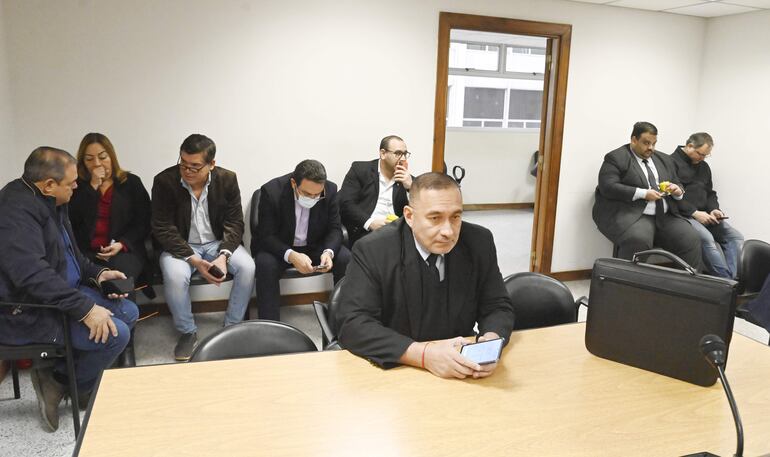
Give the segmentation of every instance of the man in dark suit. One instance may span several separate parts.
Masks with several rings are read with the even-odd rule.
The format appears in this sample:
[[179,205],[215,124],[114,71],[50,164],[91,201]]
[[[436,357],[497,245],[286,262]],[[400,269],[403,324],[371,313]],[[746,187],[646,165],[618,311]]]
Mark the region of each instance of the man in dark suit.
[[160,265],[164,280],[164,294],[180,337],[174,351],[176,361],[189,360],[197,339],[197,329],[192,312],[189,288],[191,275],[196,271],[211,284],[220,285],[225,279],[225,274],[230,273],[234,278],[224,322],[225,327],[243,321],[254,285],[254,261],[241,243],[244,225],[240,191],[235,173],[215,165],[216,146],[213,141],[204,135],[194,134],[187,137],[181,145],[178,164],[164,170],[155,177],[152,190],[152,216],[151,223],[154,237],[162,247]]
[[671,155],[678,176],[686,192],[683,199],[678,202],[679,211],[691,224],[701,239],[703,261],[707,272],[713,275],[732,279],[737,276],[737,266],[744,239],[741,233],[724,220],[725,215],[720,208],[716,192],[713,188],[711,169],[705,159],[710,156],[713,148],[713,139],[708,133],[700,132],[690,135],[684,146],[678,146]]
[[[675,201],[683,199],[683,192],[672,161],[668,155],[655,150],[657,139],[657,128],[649,122],[638,122],[634,125],[630,143],[606,154],[600,170],[593,209],[593,218],[600,231],[618,247],[618,258],[631,259],[634,253],[659,246],[679,256],[693,267],[700,270],[702,266],[700,239],[692,227],[679,213]],[[661,191],[661,183],[666,190]]]
[[[105,280],[126,279],[122,272],[98,266],[80,253],[67,215],[68,203],[77,185],[76,160],[66,151],[49,147],[41,147],[34,150],[26,160],[22,177],[7,184],[0,192],[0,274],[0,301],[52,305],[69,316],[70,336],[74,352],[79,405],[86,405],[92,389],[102,370],[110,366],[128,344],[131,329],[139,316],[135,303],[113,294],[106,298],[92,286],[99,287]],[[62,342],[64,332],[60,314],[53,309],[18,307],[0,307],[0,344],[19,345]],[[58,406],[64,396],[68,382],[65,363],[60,361],[53,367],[35,368],[31,375],[44,424],[49,431],[55,431],[59,424]]]
[[347,248],[343,246],[336,184],[327,180],[325,168],[317,160],[307,159],[299,163],[293,172],[273,179],[262,186],[260,196],[257,233],[252,235],[251,250],[256,262],[256,293],[259,319],[280,320],[280,297],[279,280],[284,271],[291,266],[303,274],[332,271],[335,283],[343,277],[351,255]]
[[347,229],[351,245],[365,235],[382,227],[403,214],[403,208],[408,202],[408,191],[413,180],[408,170],[408,159],[410,155],[403,140],[397,136],[391,135],[380,140],[379,159],[354,162],[345,177],[339,195],[342,223]]
[[404,218],[366,237],[355,245],[345,285],[341,290],[339,311],[337,318],[340,345],[352,352],[386,368],[401,364],[425,368],[441,378],[487,377],[495,370],[497,364],[479,365],[463,357],[457,349],[465,342],[463,337],[472,335],[477,322],[481,340],[510,336],[514,319],[512,304],[506,292],[498,266],[492,234],[485,228],[462,221],[462,199],[459,187],[453,179],[441,173],[425,173],[412,182],[409,205],[404,208]]

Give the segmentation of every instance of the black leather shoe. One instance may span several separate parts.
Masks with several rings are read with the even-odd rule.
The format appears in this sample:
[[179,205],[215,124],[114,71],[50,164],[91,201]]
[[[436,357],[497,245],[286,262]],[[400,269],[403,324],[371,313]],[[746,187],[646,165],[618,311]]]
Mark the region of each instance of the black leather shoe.
[[44,425],[48,431],[52,432],[57,430],[59,425],[59,419],[58,408],[60,403],[65,395],[66,387],[54,379],[53,374],[53,368],[45,368],[43,369],[33,369],[31,373],[31,380],[37,397],[40,410]]
[[174,350],[175,360],[180,361],[188,361],[190,358],[194,348],[197,341],[197,333],[189,333],[187,334],[182,334],[180,337]]

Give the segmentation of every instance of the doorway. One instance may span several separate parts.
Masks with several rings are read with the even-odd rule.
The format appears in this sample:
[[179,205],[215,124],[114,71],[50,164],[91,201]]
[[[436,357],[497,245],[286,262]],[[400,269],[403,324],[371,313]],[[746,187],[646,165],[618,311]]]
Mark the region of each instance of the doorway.
[[[433,170],[452,172],[455,164],[473,161],[478,152],[461,142],[487,132],[485,143],[498,143],[498,148],[507,148],[514,142],[520,151],[505,160],[510,163],[498,163],[476,170],[476,176],[463,184],[463,193],[479,203],[469,205],[470,209],[509,209],[533,207],[529,216],[532,226],[528,266],[530,271],[550,274],[563,128],[571,26],[567,25],[441,12],[439,23],[437,78],[434,127]],[[515,189],[503,189],[508,195],[494,197],[505,177],[494,176],[495,168],[509,170],[523,179],[508,179],[517,183]],[[529,159],[536,164],[529,184],[525,177]],[[502,197],[506,202],[481,202]],[[498,236],[498,244],[509,241]],[[501,147],[500,138],[506,138]]]

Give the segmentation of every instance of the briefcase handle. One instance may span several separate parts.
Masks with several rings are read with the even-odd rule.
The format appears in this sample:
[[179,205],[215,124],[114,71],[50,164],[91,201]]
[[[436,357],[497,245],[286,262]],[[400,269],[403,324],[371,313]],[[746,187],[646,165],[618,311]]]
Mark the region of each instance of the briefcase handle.
[[694,276],[697,274],[696,270],[681,258],[670,252],[662,249],[651,249],[649,250],[641,251],[634,254],[632,258],[632,263],[637,263],[641,262],[643,257],[645,259],[651,255],[657,255],[665,257],[673,262]]

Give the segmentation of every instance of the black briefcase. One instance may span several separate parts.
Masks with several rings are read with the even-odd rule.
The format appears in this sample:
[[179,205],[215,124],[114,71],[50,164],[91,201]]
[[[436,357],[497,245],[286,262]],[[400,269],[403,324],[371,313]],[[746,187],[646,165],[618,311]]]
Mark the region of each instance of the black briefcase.
[[[680,258],[664,250],[655,249],[637,253],[632,261],[617,259],[598,259],[594,264],[591,280],[585,339],[586,348],[594,355],[703,386],[713,385],[717,378],[716,370],[709,365],[700,351],[699,342],[705,334],[716,334],[729,346],[732,334],[737,291],[737,283],[731,280],[698,274]],[[653,254],[664,256],[684,269],[676,269],[640,261]]]

